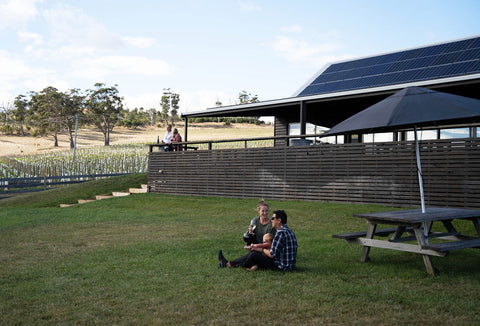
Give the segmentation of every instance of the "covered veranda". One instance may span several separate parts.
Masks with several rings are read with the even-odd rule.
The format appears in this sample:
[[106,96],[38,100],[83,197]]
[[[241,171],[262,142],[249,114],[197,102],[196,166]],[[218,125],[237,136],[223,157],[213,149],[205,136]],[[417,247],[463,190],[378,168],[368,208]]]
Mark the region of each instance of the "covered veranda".
[[[300,123],[300,134],[304,136],[307,132],[307,122],[322,127],[330,128],[342,121],[391,95],[407,86],[406,84],[372,89],[296,97],[246,104],[212,108],[194,112],[185,113],[181,115],[185,122],[185,135],[184,140],[188,142],[188,119],[199,117],[228,117],[267,116],[275,118],[274,136],[282,136],[289,135],[289,123]],[[420,86],[439,91],[473,98],[480,99],[480,74],[474,78],[468,78],[442,83],[434,82],[412,83],[408,86]],[[286,145],[277,141],[276,145]],[[402,140],[398,137],[393,139]]]

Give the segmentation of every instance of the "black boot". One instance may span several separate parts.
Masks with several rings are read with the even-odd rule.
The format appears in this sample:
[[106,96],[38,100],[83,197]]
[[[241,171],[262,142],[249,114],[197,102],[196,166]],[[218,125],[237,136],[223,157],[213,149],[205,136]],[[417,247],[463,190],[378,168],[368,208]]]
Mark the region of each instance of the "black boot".
[[220,250],[218,254],[219,266],[219,268],[222,268],[227,266],[227,261],[223,255],[222,250]]

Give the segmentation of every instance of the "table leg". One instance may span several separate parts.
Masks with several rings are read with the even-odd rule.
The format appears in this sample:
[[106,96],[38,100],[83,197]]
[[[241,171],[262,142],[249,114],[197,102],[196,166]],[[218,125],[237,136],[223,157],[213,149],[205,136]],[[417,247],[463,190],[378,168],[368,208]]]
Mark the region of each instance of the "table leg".
[[[431,258],[429,255],[422,255],[423,260],[426,268],[427,269],[427,273],[434,276],[438,274],[438,270],[434,268]],[[420,225],[415,227],[414,228],[415,236],[416,236],[419,246],[422,247],[426,244],[426,239],[421,229]]]
[[480,218],[473,218],[472,220],[474,224],[475,230],[476,228],[477,233],[479,236],[480,238]]
[[[377,225],[377,224],[370,222],[368,222],[368,227],[366,237],[368,239],[373,239],[373,237],[375,233]],[[362,254],[361,259],[362,262],[368,262],[369,260],[369,258],[370,246],[364,246],[362,250]]]
[[444,220],[442,222],[449,233],[456,234],[458,234],[458,232],[455,228],[452,223],[452,220]]
[[425,237],[427,237],[428,240],[428,236],[431,232],[432,227],[433,223],[433,221],[428,221],[430,222],[425,222],[424,225],[424,231]]
[[396,241],[400,239],[401,239],[402,236],[406,229],[406,227],[404,226],[398,226],[396,230],[392,236],[389,241],[395,242]]

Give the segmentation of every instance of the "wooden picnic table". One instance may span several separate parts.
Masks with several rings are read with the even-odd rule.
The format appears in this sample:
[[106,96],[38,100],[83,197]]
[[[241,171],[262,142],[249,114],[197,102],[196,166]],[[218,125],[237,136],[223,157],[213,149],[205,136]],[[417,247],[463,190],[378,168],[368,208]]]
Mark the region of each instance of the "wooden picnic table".
[[[422,255],[428,274],[435,275],[439,272],[433,267],[431,256],[445,256],[452,250],[467,248],[480,248],[480,210],[433,207],[428,207],[424,213],[419,209],[402,210],[357,214],[353,216],[366,219],[369,228],[365,231],[333,235],[333,237],[343,239],[350,243],[363,245],[361,261],[368,262],[371,247],[390,249],[417,253]],[[455,220],[472,220],[477,236],[462,235],[451,223]],[[432,232],[432,223],[442,223],[445,230],[444,232]],[[394,228],[377,229],[378,224],[394,225]],[[430,239],[440,239],[446,241],[430,244]],[[386,237],[392,234],[389,239],[374,239],[374,236]]]

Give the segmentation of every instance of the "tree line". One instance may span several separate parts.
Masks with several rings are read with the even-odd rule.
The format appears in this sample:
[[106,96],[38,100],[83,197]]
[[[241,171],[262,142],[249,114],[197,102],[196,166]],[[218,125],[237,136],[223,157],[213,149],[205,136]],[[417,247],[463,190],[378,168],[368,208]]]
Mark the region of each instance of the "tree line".
[[[84,125],[93,125],[103,133],[105,146],[110,145],[110,132],[117,126],[123,126],[129,128],[143,127],[149,125],[153,126],[159,123],[174,122],[180,119],[178,115],[180,95],[165,88],[159,103],[160,110],[153,108],[148,109],[138,108],[127,110],[124,106],[123,99],[120,95],[116,85],[109,87],[102,83],[95,83],[94,88],[83,91],[76,89],[71,89],[65,92],[60,91],[54,87],[50,86],[39,92],[32,91],[25,95],[21,94],[16,97],[12,105],[2,107],[2,114],[0,118],[0,132],[7,134],[18,134],[24,136],[28,134],[34,136],[52,136],[54,140],[54,146],[58,146],[58,136],[60,132],[67,132],[70,142],[70,147],[74,148],[74,135],[76,127]],[[239,95],[240,103],[258,102],[258,96],[242,91]],[[241,122],[258,123],[258,118],[242,118]],[[233,121],[222,118],[222,122],[228,124]],[[209,119],[200,120],[195,122],[205,122]]]

